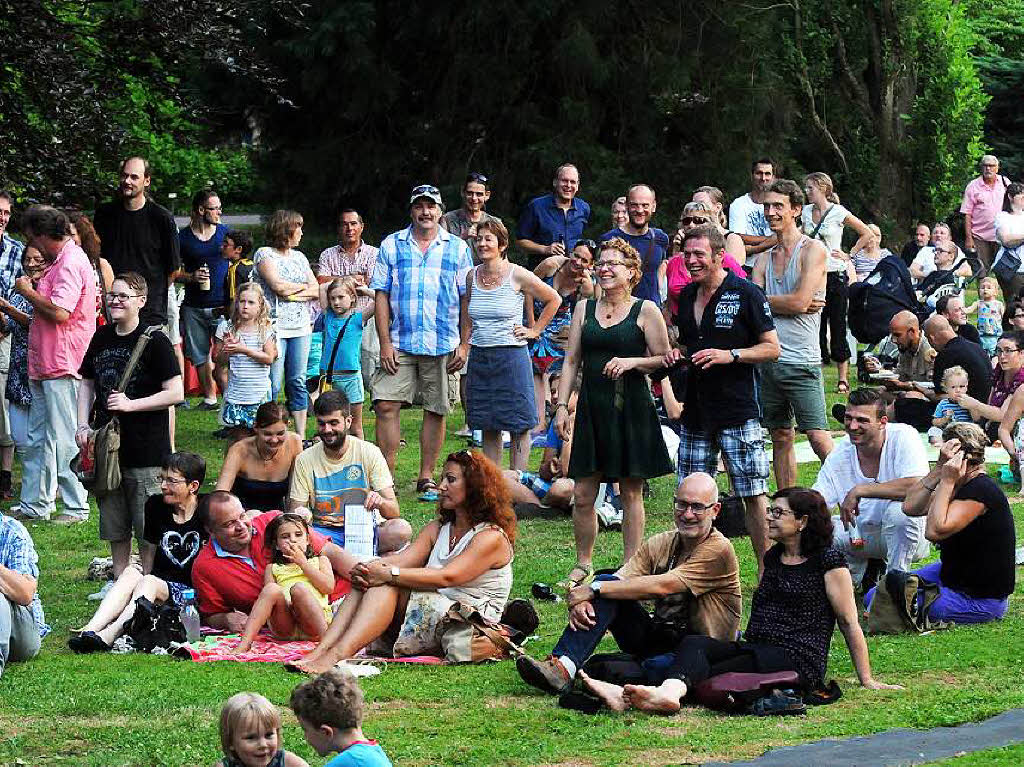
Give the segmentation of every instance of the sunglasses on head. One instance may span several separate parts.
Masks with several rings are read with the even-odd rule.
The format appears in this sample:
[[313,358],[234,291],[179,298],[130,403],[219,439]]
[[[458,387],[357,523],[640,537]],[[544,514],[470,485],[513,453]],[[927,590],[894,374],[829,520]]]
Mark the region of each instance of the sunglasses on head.
[[488,178],[485,174],[477,172],[472,172],[467,175],[467,182],[477,182],[483,184],[488,184]]

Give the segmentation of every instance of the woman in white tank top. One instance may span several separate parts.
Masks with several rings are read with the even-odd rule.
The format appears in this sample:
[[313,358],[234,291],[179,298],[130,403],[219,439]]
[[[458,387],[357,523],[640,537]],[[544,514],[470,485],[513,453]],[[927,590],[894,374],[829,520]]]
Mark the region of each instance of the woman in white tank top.
[[462,451],[447,456],[440,486],[438,518],[427,525],[410,545],[395,555],[354,565],[351,572],[353,588],[336,614],[323,639],[311,654],[295,665],[307,672],[322,673],[339,661],[352,656],[378,638],[375,649],[396,654],[440,654],[442,618],[456,602],[476,610],[485,621],[499,621],[512,586],[513,547],[516,531],[516,520],[500,468],[481,453]]

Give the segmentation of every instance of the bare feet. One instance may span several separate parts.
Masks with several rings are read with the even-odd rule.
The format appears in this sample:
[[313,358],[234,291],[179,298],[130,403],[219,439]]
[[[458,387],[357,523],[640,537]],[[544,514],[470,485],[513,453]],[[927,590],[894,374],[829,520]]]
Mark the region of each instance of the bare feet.
[[252,642],[243,640],[238,643],[231,651],[231,654],[239,655],[248,653],[251,649],[252,645]]
[[340,658],[334,658],[324,655],[314,658],[305,658],[293,664],[304,673],[313,674],[317,674],[325,672],[333,668]]
[[680,702],[686,691],[686,685],[678,680],[668,680],[659,687],[643,685],[626,685],[623,689],[623,698],[627,705],[640,710],[652,713],[669,714],[679,713],[681,706]]
[[624,688],[618,685],[591,678],[585,672],[579,671],[578,675],[584,687],[596,695],[609,709],[620,712],[626,710],[629,706],[623,695]]

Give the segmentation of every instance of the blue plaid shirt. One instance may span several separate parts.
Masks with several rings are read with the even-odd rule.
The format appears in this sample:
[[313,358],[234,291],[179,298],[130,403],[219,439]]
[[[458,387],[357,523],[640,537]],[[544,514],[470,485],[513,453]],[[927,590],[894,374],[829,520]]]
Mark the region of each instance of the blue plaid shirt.
[[9,300],[12,292],[15,280],[23,273],[21,260],[24,248],[23,244],[5,233],[0,238],[0,297]]
[[[39,575],[37,555],[30,535],[22,523],[10,517],[0,514],[0,564],[18,573],[38,579]],[[45,622],[41,602],[37,591],[32,600],[30,607],[41,637],[49,633],[50,628]]]
[[411,355],[437,356],[451,353],[460,344],[460,300],[466,289],[466,275],[473,265],[470,249],[463,240],[441,228],[425,254],[419,249],[410,227],[388,236],[381,244],[370,285],[371,289],[388,293],[391,311],[391,340],[395,348]]

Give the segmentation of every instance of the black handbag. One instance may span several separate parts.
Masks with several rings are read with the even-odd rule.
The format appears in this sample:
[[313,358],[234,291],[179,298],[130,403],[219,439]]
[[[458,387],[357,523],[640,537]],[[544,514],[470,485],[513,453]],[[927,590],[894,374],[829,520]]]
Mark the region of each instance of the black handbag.
[[186,632],[180,618],[179,610],[171,601],[157,605],[145,597],[139,597],[136,601],[136,610],[125,631],[137,652],[151,653],[156,647],[169,648],[172,642],[180,643],[186,641]]

